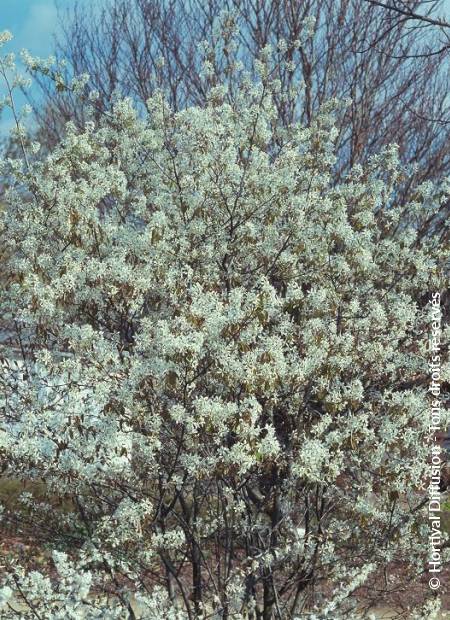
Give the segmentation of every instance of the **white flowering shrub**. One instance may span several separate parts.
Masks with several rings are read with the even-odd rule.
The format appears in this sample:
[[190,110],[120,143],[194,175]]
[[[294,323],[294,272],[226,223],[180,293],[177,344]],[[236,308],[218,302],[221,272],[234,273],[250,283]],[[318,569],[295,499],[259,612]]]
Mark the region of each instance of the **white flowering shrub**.
[[[55,549],[47,572],[27,571],[13,564],[4,573],[0,618],[16,617],[13,607],[18,604],[25,618],[229,618],[303,618],[308,611],[318,618],[347,618],[362,600],[374,600],[411,583],[424,571],[428,543],[423,531],[428,426],[426,389],[428,321],[427,292],[443,287],[446,250],[432,238],[419,238],[420,223],[440,208],[446,187],[418,187],[416,202],[400,209],[396,204],[396,183],[403,181],[394,146],[336,185],[333,176],[333,106],[323,111],[310,128],[280,126],[272,100],[277,87],[262,64],[262,81],[253,83],[243,77],[238,90],[212,86],[206,106],[173,113],[160,93],[148,101],[148,115],[140,120],[128,100],[118,100],[107,119],[79,130],[69,123],[64,141],[47,156],[3,160],[2,173],[7,182],[1,231],[8,258],[0,310],[13,331],[11,348],[22,362],[5,361],[0,374],[1,412],[0,451],[4,474],[45,483],[44,497],[26,493],[15,510],[6,509],[3,518]],[[64,507],[55,508],[55,497],[64,500]]]

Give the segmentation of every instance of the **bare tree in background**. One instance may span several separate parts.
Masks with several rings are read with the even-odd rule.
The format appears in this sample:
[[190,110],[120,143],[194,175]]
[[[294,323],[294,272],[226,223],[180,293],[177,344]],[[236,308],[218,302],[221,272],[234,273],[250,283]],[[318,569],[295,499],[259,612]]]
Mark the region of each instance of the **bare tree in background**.
[[418,4],[409,0],[391,0],[389,3],[381,0],[363,0],[367,3],[379,7],[388,11],[395,15],[400,19],[415,22],[420,22],[421,27],[426,26],[433,26],[441,29],[447,41],[444,46],[448,45],[448,37],[447,32],[450,27],[450,21],[444,18],[434,15],[436,8],[439,3],[434,0],[423,0],[419,6],[426,9],[424,13],[419,13],[414,10]]
[[[214,26],[222,10],[236,13],[240,29],[239,49],[233,53],[251,70],[263,47],[284,40],[287,46],[278,53],[288,63],[280,64],[279,77],[284,87],[305,84],[294,102],[277,101],[278,112],[287,123],[295,119],[307,124],[323,103],[331,98],[352,99],[342,119],[338,146],[340,173],[376,152],[386,143],[397,142],[403,161],[418,165],[416,181],[440,176],[450,169],[448,122],[450,118],[447,91],[449,72],[449,46],[442,43],[443,2],[416,0],[409,2],[378,2],[354,0],[166,0],[113,0],[100,10],[88,9],[77,4],[61,16],[62,34],[57,45],[57,56],[69,59],[68,73],[87,73],[91,76],[89,88],[99,90],[99,108],[106,108],[117,90],[143,106],[155,87],[163,86],[174,108],[201,103],[204,98],[204,83],[199,77],[201,66],[198,43],[214,35]],[[44,78],[38,78],[47,105],[36,111],[42,136],[50,143],[60,135],[65,121],[75,116],[82,123],[85,110],[69,94],[57,92],[53,84]],[[228,59],[226,54],[215,59],[216,77],[225,77]],[[307,19],[314,20],[311,37],[297,44]],[[436,23],[414,19],[419,14]]]
[[[296,96],[287,100],[280,97],[276,104],[281,119],[287,124],[297,119],[307,126],[323,104],[331,99],[350,100],[337,124],[340,131],[336,145],[338,160],[335,179],[339,181],[355,164],[363,164],[387,144],[397,143],[402,162],[416,167],[397,188],[397,199],[405,202],[414,198],[413,187],[424,181],[441,179],[450,173],[450,99],[448,93],[450,78],[450,18],[447,2],[443,0],[111,0],[99,8],[78,3],[60,15],[61,34],[56,46],[56,58],[68,60],[67,77],[88,72],[91,78],[85,90],[97,90],[100,96],[95,104],[99,115],[110,106],[116,93],[128,96],[144,111],[148,98],[156,88],[163,88],[173,109],[203,103],[208,85],[201,76],[202,60],[199,43],[217,39],[216,26],[223,11],[236,15],[239,31],[238,48],[224,47],[222,55],[211,57],[216,82],[227,81],[233,61],[238,60],[251,72],[264,47],[270,45],[277,50],[279,62],[276,67],[283,92],[295,89]],[[43,76],[36,75],[40,89],[35,108],[41,142],[50,146],[62,136],[66,121],[76,119],[81,125],[86,117],[88,103],[82,105],[78,96],[57,89],[54,82]],[[418,243],[427,235],[437,237],[442,244],[449,240],[450,204],[447,200],[438,213],[424,222],[418,232]],[[442,306],[446,313],[450,311],[450,297],[443,295]],[[310,23],[310,36],[304,38],[305,23]]]

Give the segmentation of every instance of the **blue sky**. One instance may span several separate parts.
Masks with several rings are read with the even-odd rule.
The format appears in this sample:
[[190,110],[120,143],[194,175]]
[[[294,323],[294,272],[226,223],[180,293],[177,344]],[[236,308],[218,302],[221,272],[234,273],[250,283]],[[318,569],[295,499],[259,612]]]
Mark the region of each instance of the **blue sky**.
[[[10,30],[14,36],[14,40],[8,47],[13,51],[18,51],[26,46],[33,54],[40,55],[48,54],[51,47],[52,37],[57,25],[57,10],[53,0],[0,0],[0,30]],[[65,0],[64,2],[60,2],[61,6],[70,5],[70,0]]]
[[[47,0],[0,0],[0,31],[9,30],[15,38],[2,49],[3,53],[12,52],[17,54],[24,48],[28,49],[33,55],[45,57],[51,53],[55,34],[58,27],[58,16],[57,7],[63,10],[73,4],[73,0]],[[11,116],[6,109],[0,118],[0,134],[4,135],[13,122]],[[20,107],[24,102],[24,97],[17,93],[16,102]],[[4,95],[2,86],[0,86],[0,94]],[[94,3],[98,0],[90,0]]]

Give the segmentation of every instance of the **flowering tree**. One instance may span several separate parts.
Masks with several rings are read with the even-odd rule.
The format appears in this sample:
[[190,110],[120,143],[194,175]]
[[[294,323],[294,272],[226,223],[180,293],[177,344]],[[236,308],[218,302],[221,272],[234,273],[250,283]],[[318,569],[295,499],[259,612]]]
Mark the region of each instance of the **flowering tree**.
[[[1,617],[36,618],[138,618],[133,597],[145,618],[353,618],[391,591],[403,589],[423,573],[427,551],[427,526],[423,515],[428,426],[426,393],[428,318],[426,292],[443,286],[445,249],[432,237],[419,237],[420,225],[439,210],[446,188],[422,185],[407,208],[396,205],[396,185],[403,181],[394,146],[374,158],[365,169],[357,167],[338,185],[333,180],[333,104],[323,109],[307,129],[279,122],[273,97],[287,96],[270,77],[270,58],[262,59],[258,83],[242,76],[238,86],[210,86],[206,105],[172,113],[160,92],[147,101],[148,115],[142,120],[127,100],[117,100],[105,121],[87,122],[82,130],[68,124],[65,139],[47,155],[39,158],[36,144],[22,158],[3,160],[3,176],[8,179],[1,237],[8,257],[0,310],[11,325],[17,359],[5,358],[0,374],[1,412],[0,451],[4,474],[45,483],[40,497],[25,492],[14,512],[5,509],[3,519],[53,544],[53,562],[46,573],[11,566],[4,576]],[[424,601],[426,619],[436,606]],[[65,502],[56,510],[55,497]]]

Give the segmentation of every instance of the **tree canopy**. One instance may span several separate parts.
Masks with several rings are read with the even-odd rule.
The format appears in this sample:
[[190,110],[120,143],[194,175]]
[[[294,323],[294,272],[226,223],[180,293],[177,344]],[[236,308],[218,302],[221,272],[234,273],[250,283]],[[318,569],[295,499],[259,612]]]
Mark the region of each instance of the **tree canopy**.
[[[8,605],[20,604],[22,618],[136,618],[135,599],[147,618],[185,619],[206,618],[354,618],[395,592],[419,584],[428,550],[424,513],[429,431],[427,385],[430,292],[445,288],[448,248],[437,235],[419,234],[448,198],[448,184],[427,182],[416,186],[409,202],[399,201],[399,189],[409,175],[392,145],[335,180],[338,101],[325,104],[307,126],[281,119],[275,101],[295,96],[274,76],[269,48],[256,64],[258,78],[241,72],[236,80],[206,86],[205,103],[174,110],[160,90],[147,99],[145,115],[139,114],[129,99],[119,97],[99,117],[94,110],[82,125],[69,123],[60,142],[43,154],[24,138],[22,156],[2,160],[5,209],[1,216],[1,237],[7,255],[0,310],[11,328],[10,355],[2,360],[0,454],[5,474],[44,484],[39,497],[26,492],[13,512],[5,508],[3,519],[53,545],[51,569],[32,572],[13,563],[4,574],[1,618],[16,617]],[[439,601],[423,592],[409,617],[430,618]],[[207,83],[212,70],[206,61],[201,78]]]

